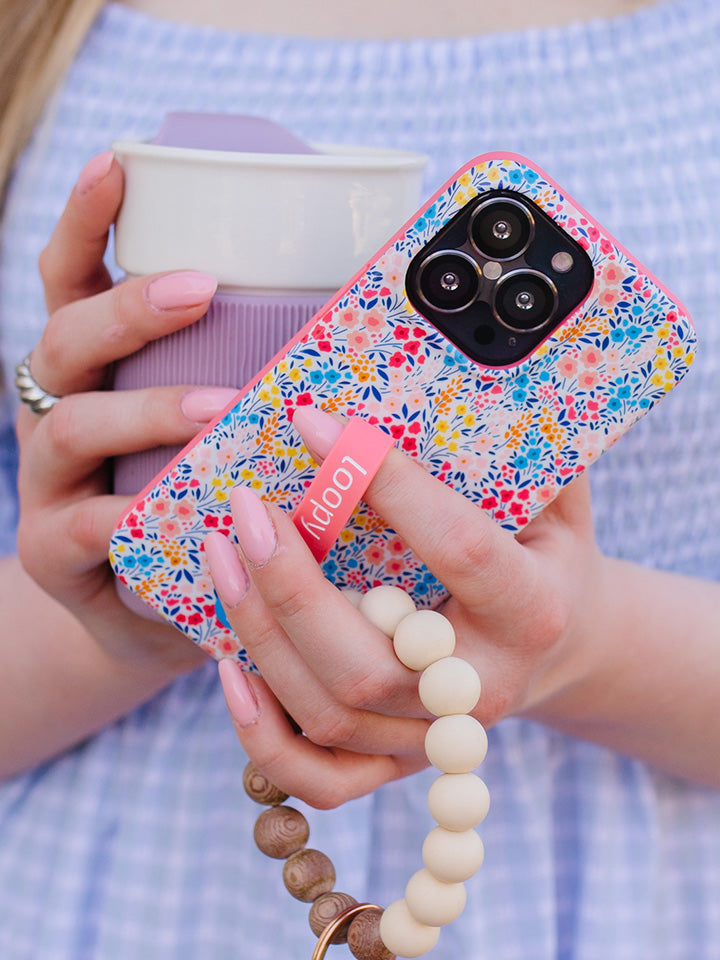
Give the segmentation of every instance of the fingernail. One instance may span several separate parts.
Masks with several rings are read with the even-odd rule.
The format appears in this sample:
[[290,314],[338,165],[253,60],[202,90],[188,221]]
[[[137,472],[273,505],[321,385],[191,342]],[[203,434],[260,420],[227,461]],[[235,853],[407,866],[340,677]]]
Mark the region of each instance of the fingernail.
[[239,392],[232,388],[203,388],[190,391],[184,395],[181,401],[181,410],[188,420],[198,423],[207,423],[229,406]]
[[217,281],[214,276],[196,271],[182,271],[164,275],[149,282],[144,291],[145,298],[152,307],[159,310],[196,306],[210,300],[217,288]]
[[262,566],[272,557],[277,546],[276,532],[263,502],[249,487],[237,487],[230,493],[230,501],[235,529],[242,552],[251,563]]
[[257,721],[259,714],[259,706],[245,673],[238,662],[226,658],[219,661],[218,670],[227,706],[234,721],[241,727],[248,727]]
[[296,409],[293,418],[293,424],[302,437],[307,447],[322,458],[326,457],[340,436],[344,428],[344,424],[320,408],[309,406],[301,406]]
[[204,541],[205,550],[213,582],[222,603],[227,609],[231,609],[239,604],[246,595],[249,588],[249,579],[235,548],[225,535],[219,532],[211,532],[206,537]]
[[93,157],[85,166],[80,173],[76,185],[76,191],[81,195],[88,192],[107,176],[110,170],[114,158],[114,154],[112,150],[108,150]]

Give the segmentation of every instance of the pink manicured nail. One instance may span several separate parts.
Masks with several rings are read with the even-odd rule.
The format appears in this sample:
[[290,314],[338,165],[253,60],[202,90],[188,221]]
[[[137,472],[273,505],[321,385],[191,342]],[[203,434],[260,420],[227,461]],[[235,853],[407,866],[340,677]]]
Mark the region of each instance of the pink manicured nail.
[[296,407],[293,419],[293,424],[302,437],[307,447],[322,458],[326,457],[340,436],[344,428],[344,424],[320,408],[309,406]]
[[196,306],[210,300],[217,288],[217,281],[214,276],[196,271],[182,271],[164,275],[153,280],[145,287],[144,294],[147,301],[154,309],[163,310]]
[[241,727],[248,727],[257,721],[259,714],[259,706],[245,674],[238,662],[228,659],[223,659],[219,662],[218,669],[221,683],[228,708],[235,723]]
[[241,549],[246,558],[253,564],[262,565],[271,558],[277,546],[276,533],[263,502],[249,487],[237,487],[230,493],[230,501],[235,529]]
[[85,166],[79,175],[76,185],[76,191],[81,195],[87,193],[103,179],[109,173],[114,157],[113,151],[109,150],[94,156]]
[[206,423],[225,410],[237,395],[238,391],[232,388],[205,388],[190,391],[184,395],[181,401],[181,408],[183,413],[190,421],[198,423]]
[[241,602],[249,588],[249,579],[235,548],[225,535],[219,532],[209,532],[204,541],[205,550],[213,582],[222,603],[227,609],[231,609]]

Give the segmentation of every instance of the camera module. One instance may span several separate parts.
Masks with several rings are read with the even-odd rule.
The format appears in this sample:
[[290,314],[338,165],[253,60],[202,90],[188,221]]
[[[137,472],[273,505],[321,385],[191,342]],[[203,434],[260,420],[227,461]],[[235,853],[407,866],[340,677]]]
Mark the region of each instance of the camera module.
[[556,289],[549,279],[542,274],[532,271],[518,271],[513,273],[506,274],[496,286],[494,302],[494,312],[498,320],[513,331],[525,332],[537,330],[546,325],[552,318],[557,307],[558,298]]
[[470,223],[469,230],[471,241],[480,254],[492,260],[505,260],[517,257],[527,248],[532,238],[534,222],[530,211],[522,204],[512,199],[503,197],[491,199],[480,205],[475,212]]
[[418,287],[420,294],[427,304],[437,310],[448,312],[463,310],[469,306],[477,296],[479,288],[478,268],[475,262],[465,254],[455,251],[442,251],[427,258],[421,265],[418,280]]

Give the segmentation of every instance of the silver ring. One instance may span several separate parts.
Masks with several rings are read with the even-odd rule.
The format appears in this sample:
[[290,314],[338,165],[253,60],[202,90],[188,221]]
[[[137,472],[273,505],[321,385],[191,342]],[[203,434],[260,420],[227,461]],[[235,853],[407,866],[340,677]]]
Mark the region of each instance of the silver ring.
[[15,367],[15,384],[21,401],[28,405],[33,412],[38,415],[44,415],[57,403],[60,398],[43,389],[33,378],[30,368],[31,355],[29,354]]

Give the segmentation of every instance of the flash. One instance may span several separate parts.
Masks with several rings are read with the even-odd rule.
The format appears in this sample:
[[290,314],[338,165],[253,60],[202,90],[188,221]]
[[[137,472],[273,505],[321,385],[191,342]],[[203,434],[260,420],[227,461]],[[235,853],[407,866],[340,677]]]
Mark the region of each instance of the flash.
[[497,280],[502,274],[502,265],[493,261],[488,261],[482,268],[482,272],[485,278],[492,281]]
[[569,272],[574,265],[574,261],[572,255],[567,252],[560,251],[553,256],[551,262],[552,267],[555,272],[563,274]]

